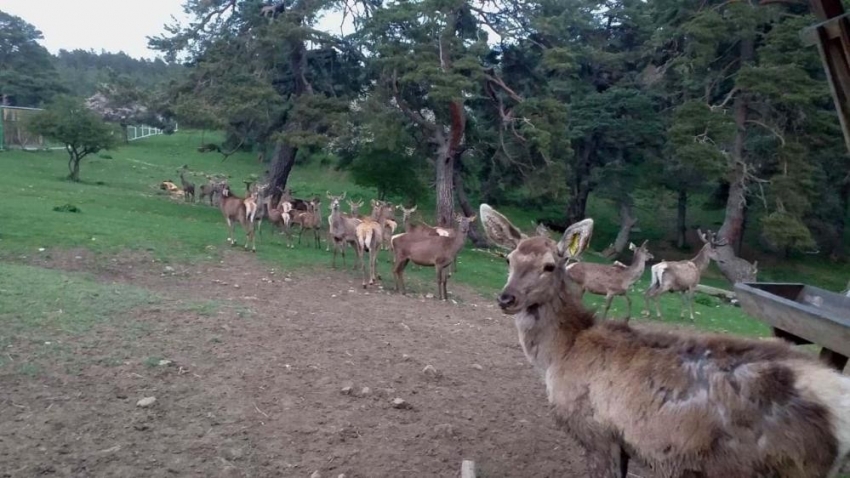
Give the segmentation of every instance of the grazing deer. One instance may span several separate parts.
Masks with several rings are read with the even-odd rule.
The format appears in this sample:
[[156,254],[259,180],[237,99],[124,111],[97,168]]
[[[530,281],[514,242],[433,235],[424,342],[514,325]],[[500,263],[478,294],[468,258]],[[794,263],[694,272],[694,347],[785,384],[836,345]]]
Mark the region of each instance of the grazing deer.
[[625,267],[616,265],[608,265],[585,262],[579,262],[568,265],[567,274],[568,278],[580,286],[579,300],[585,292],[606,296],[606,302],[602,317],[603,321],[607,317],[607,313],[615,296],[622,296],[626,299],[628,311],[624,320],[627,324],[631,316],[631,301],[628,295],[628,291],[635,282],[640,279],[644,272],[646,261],[655,258],[647,249],[647,240],[639,248],[630,242],[629,247],[634,253],[631,265]]
[[233,246],[237,245],[233,237],[234,221],[238,221],[246,233],[246,239],[245,248],[247,251],[249,242],[252,244],[252,252],[256,252],[255,239],[253,225],[253,220],[256,213],[257,206],[255,193],[247,198],[243,198],[233,195],[229,187],[226,184],[222,189],[222,195],[220,203],[220,208],[225,218],[229,231],[228,242]]
[[356,236],[356,227],[361,221],[360,219],[343,215],[340,210],[340,202],[345,198],[345,193],[341,196],[332,196],[328,191],[326,194],[330,201],[331,213],[328,219],[329,227],[329,241],[333,246],[333,252],[332,267],[335,268],[335,263],[337,252],[342,253],[343,267],[346,267],[345,258],[345,247],[350,243],[354,248],[359,258],[362,254]]
[[393,271],[396,284],[396,290],[401,290],[403,295],[405,291],[403,276],[404,269],[409,261],[421,266],[434,266],[436,271],[438,290],[438,299],[447,300],[447,292],[446,287],[448,272],[447,268],[455,261],[458,253],[464,244],[471,223],[477,216],[467,217],[456,215],[456,219],[459,224],[458,229],[450,236],[433,235],[422,230],[403,233],[393,236],[391,240],[394,257]]
[[647,331],[619,322],[597,321],[575,295],[577,287],[568,277],[564,264],[586,249],[594,226],[592,218],[570,225],[558,242],[542,236],[527,237],[487,204],[480,205],[480,216],[486,233],[493,242],[512,251],[508,255],[508,279],[497,300],[504,314],[513,316],[523,353],[543,378],[557,421],[586,449],[587,477],[626,478],[630,460],[636,460],[666,478],[705,477],[787,477],[808,478],[834,476],[850,450],[850,378],[783,342],[737,338],[729,335]]
[[186,166],[184,166],[179,172],[181,183],[183,190],[185,200],[190,200],[190,202],[195,202],[195,185],[191,182],[186,180],[185,175]]
[[675,261],[663,261],[653,265],[651,269],[651,281],[650,286],[644,294],[645,302],[644,316],[650,316],[650,300],[654,300],[658,319],[662,319],[659,302],[659,296],[665,292],[680,292],[682,300],[682,307],[679,318],[684,318],[685,307],[689,307],[690,319],[694,321],[693,299],[696,288],[700,281],[701,275],[715,257],[713,232],[708,231],[708,236],[698,229],[698,235],[704,244],[696,256],[689,260]]

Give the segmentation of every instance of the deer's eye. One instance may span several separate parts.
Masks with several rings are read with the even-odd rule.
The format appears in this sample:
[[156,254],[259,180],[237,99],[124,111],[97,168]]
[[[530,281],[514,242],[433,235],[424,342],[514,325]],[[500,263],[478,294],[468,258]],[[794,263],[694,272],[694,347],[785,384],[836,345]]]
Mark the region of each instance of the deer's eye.
[[544,272],[553,272],[555,269],[555,264],[551,263],[546,263],[543,268]]
[[510,265],[510,260],[509,258],[505,258],[507,264]]

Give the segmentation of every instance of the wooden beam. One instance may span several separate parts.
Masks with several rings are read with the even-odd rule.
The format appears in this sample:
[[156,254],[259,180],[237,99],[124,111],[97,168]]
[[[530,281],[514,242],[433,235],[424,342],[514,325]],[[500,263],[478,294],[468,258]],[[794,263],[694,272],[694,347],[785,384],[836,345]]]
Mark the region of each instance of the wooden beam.
[[836,17],[831,18],[811,26],[804,28],[800,33],[800,37],[805,47],[817,45],[819,40],[818,29],[823,27],[826,31],[827,37],[831,40],[839,38],[841,34],[839,22],[843,19],[850,17],[850,12],[846,12]]
[[470,460],[463,460],[461,468],[461,478],[476,478],[476,472],[475,465],[474,461]]

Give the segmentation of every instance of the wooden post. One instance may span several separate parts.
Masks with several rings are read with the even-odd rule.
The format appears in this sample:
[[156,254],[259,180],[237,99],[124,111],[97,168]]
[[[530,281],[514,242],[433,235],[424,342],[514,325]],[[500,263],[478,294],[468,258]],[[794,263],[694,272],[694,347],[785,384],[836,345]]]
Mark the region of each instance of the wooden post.
[[476,476],[475,465],[474,461],[470,460],[463,460],[461,468],[461,478],[475,478]]

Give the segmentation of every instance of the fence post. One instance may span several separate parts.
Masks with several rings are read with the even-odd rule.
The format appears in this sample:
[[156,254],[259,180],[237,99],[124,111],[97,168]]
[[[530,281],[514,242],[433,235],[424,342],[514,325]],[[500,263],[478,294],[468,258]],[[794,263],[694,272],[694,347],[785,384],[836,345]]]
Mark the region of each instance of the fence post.
[[4,151],[5,149],[4,122],[5,124],[5,111],[3,107],[4,106],[0,106],[0,151]]

